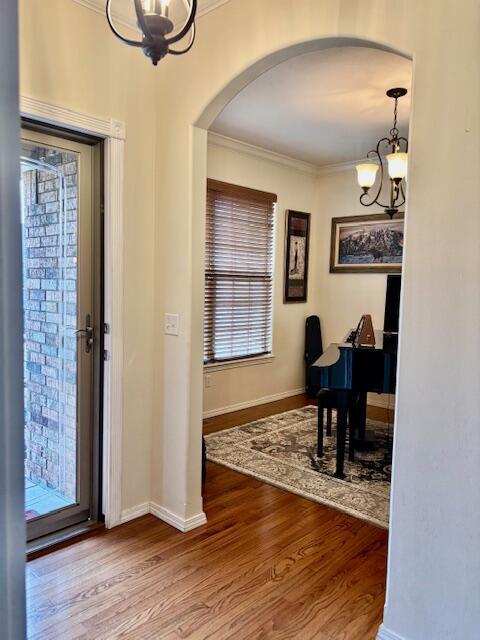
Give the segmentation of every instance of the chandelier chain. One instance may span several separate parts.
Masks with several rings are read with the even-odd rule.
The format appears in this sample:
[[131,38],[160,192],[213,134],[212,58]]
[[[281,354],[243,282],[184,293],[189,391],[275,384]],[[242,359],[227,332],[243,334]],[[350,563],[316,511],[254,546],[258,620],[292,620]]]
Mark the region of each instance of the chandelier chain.
[[390,131],[391,136],[395,141],[398,137],[398,133],[399,133],[397,126],[398,110],[398,99],[399,98],[395,97],[394,104],[394,118],[393,127]]

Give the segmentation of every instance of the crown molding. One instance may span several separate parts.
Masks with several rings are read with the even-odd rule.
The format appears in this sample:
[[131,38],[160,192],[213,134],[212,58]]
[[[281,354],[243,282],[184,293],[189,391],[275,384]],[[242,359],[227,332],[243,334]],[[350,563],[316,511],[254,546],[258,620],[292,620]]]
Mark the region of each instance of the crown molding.
[[231,0],[204,0],[201,7],[198,12],[197,15],[200,17],[207,14],[212,11],[216,9],[230,1]]
[[[130,29],[138,30],[137,24],[131,17],[115,9],[115,1],[113,1],[112,6],[113,7],[112,16],[116,24],[119,24]],[[197,18],[204,16],[230,1],[231,0],[204,0],[197,12]],[[72,0],[76,3],[104,16],[105,16],[105,0]]]
[[318,177],[340,172],[347,171],[355,169],[356,165],[367,160],[364,159],[321,166],[299,160],[289,156],[231,138],[211,131],[208,131],[208,144],[225,148],[244,154],[252,156],[291,168],[300,172]]
[[362,158],[357,160],[319,166],[317,174],[319,176],[324,176],[336,173],[354,170],[358,164],[368,162],[372,162],[366,158]]
[[[102,0],[72,0],[76,3],[95,12],[104,16],[105,18],[106,10],[105,4],[107,3]],[[116,24],[138,31],[138,27],[129,17],[122,13],[117,10],[112,10],[112,16]]]
[[214,132],[208,131],[208,144],[230,149],[236,152],[253,156],[272,162],[286,166],[306,174],[317,176],[319,169],[316,165],[299,160],[286,155],[271,151],[267,149],[224,136]]

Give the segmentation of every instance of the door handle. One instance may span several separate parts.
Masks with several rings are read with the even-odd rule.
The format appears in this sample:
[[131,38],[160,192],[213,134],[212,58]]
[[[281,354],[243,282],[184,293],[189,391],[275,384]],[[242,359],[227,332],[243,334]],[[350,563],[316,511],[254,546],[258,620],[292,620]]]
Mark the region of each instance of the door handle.
[[94,329],[91,325],[91,316],[87,314],[85,322],[85,328],[82,328],[75,331],[75,335],[78,337],[85,337],[85,352],[90,353],[92,349],[94,342]]

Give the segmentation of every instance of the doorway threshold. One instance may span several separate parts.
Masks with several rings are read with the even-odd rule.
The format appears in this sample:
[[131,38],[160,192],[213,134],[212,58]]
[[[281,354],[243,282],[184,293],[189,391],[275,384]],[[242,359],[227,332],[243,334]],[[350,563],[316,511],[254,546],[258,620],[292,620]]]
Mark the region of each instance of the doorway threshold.
[[27,543],[26,548],[26,560],[29,561],[71,545],[90,536],[105,528],[104,521],[88,521],[68,527],[59,531],[33,540]]

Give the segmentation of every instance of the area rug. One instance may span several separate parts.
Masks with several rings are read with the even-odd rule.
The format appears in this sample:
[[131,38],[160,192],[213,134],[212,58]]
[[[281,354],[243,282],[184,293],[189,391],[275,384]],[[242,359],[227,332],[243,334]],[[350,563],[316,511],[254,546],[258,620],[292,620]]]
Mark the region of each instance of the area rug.
[[317,502],[327,505],[383,528],[388,528],[391,464],[391,428],[385,423],[367,420],[367,430],[375,439],[375,450],[370,452],[356,452],[355,463],[345,462],[345,480],[334,478],[336,451],[336,415],[333,411],[333,436],[324,438],[324,458],[316,457],[317,419],[317,408],[311,405],[302,408],[275,415],[205,436],[208,460],[225,466]]

